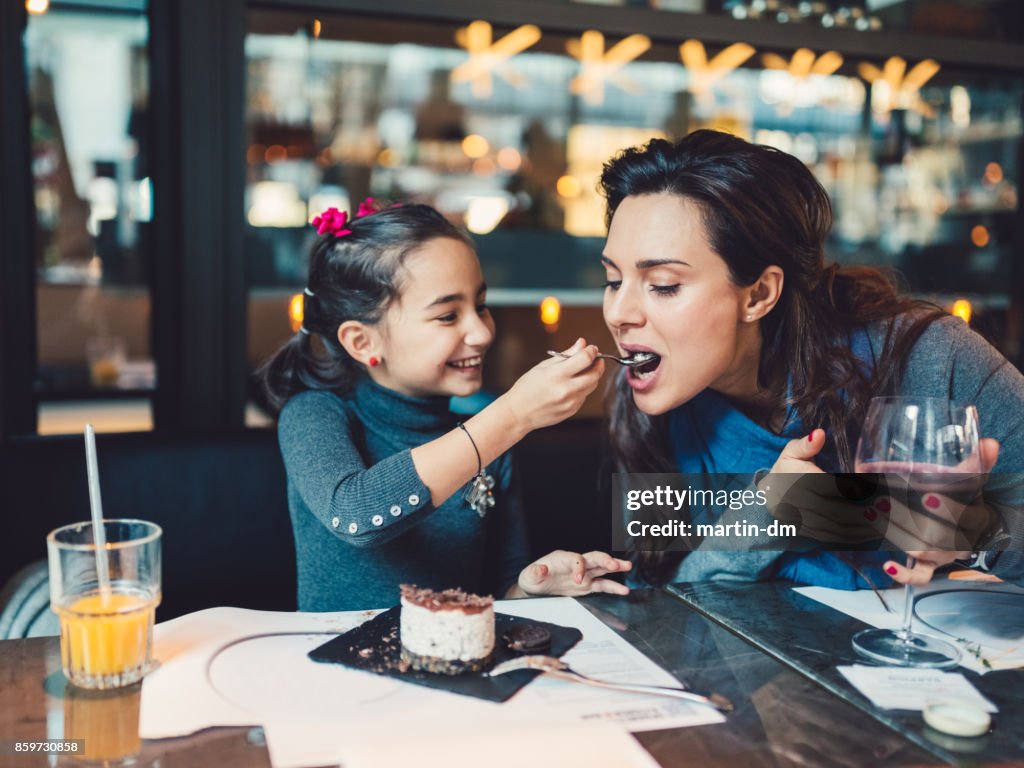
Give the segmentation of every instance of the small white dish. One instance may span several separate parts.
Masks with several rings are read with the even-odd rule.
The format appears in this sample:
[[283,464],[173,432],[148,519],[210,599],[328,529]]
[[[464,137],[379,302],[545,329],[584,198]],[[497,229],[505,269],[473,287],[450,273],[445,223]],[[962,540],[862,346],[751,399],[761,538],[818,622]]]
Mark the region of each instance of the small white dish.
[[991,718],[989,714],[976,705],[955,700],[942,700],[928,703],[922,711],[924,721],[935,730],[949,735],[961,737],[976,737],[986,734],[991,726]]

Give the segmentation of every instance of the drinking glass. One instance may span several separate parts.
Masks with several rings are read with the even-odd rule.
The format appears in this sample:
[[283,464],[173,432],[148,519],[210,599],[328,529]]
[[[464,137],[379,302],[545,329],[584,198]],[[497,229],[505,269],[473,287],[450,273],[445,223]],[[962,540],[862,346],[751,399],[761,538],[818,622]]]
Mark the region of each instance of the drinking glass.
[[[977,411],[974,406],[958,404],[942,398],[872,398],[858,444],[854,470],[859,473],[875,473],[883,475],[889,488],[903,488],[909,492],[908,506],[914,506],[913,497],[925,492],[941,493],[955,499],[966,488],[976,488],[982,469]],[[852,644],[858,654],[877,663],[909,667],[950,668],[959,664],[960,652],[956,646],[941,639],[912,631],[913,603],[913,587],[907,583],[902,626],[899,630],[867,629],[853,635]],[[916,561],[908,554],[907,567],[912,569]],[[928,523],[926,513],[921,520]]]
[[123,338],[107,336],[96,336],[86,340],[85,351],[89,369],[90,379],[94,387],[101,388],[111,388],[117,386],[119,378],[125,363],[125,347]]
[[[86,689],[109,689],[129,685],[141,679],[151,664],[154,615],[161,598],[161,527],[141,519],[103,520],[106,541],[105,554],[98,559],[91,522],[76,523],[53,530],[47,538],[50,579],[51,606],[60,619],[60,643],[63,672],[72,684]],[[106,578],[100,578],[99,567],[106,567]]]

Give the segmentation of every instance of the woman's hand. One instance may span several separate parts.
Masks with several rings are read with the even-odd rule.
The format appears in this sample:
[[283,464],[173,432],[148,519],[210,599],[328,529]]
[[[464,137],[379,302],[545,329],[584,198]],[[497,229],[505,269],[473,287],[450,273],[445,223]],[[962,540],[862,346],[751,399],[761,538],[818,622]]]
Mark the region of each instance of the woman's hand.
[[823,448],[825,444],[825,431],[821,429],[815,429],[805,438],[800,438],[789,441],[777,459],[771,470],[771,474],[795,474],[816,473],[825,474],[823,470],[818,467],[814,459]]
[[[967,503],[933,489],[907,488],[907,480],[894,475],[828,475],[812,461],[825,443],[823,431],[815,430],[805,439],[791,441],[758,487],[766,493],[769,508],[780,521],[797,524],[799,535],[831,543],[857,543],[884,538],[893,546],[916,558],[915,567],[910,569],[895,561],[887,561],[883,566],[897,583],[927,584],[937,568],[968,556],[983,531],[988,530],[992,513],[979,496]],[[982,474],[958,477],[955,496],[962,498],[979,493],[998,458],[999,444],[990,438],[981,441]]]
[[621,573],[631,570],[632,563],[599,551],[594,551],[582,554],[560,550],[556,550],[541,558],[523,569],[519,576],[518,584],[510,589],[507,597],[524,597],[548,595],[580,596],[592,593],[601,592],[619,595],[629,594],[629,588],[615,581],[601,577],[609,573]]
[[779,521],[796,525],[799,536],[823,542],[853,544],[879,539],[884,533],[884,526],[880,528],[877,516],[866,510],[866,492],[851,475],[832,475],[819,468],[814,460],[825,444],[825,430],[815,429],[807,437],[789,441],[769,473],[757,486],[765,493],[769,510]]
[[[979,495],[967,504],[952,496],[934,490],[916,494],[912,498],[919,497],[924,509],[919,510],[893,497],[877,498],[872,506],[884,510],[892,533],[886,536],[908,555],[916,559],[912,570],[895,561],[887,561],[884,565],[886,572],[898,583],[919,586],[929,582],[937,568],[959,559],[966,559],[978,544],[980,536],[990,528],[993,513]],[[1000,446],[997,440],[987,438],[980,441],[979,450],[981,454],[982,474],[961,476],[956,483],[957,494],[961,499],[973,492],[978,493],[988,480],[988,476],[998,460]]]
[[575,414],[582,406],[585,400],[596,388],[604,371],[604,361],[597,358],[598,348],[594,345],[588,345],[581,337],[575,344],[564,352],[569,358],[552,357],[538,364],[522,375],[505,395],[498,399],[508,408],[523,434],[536,429],[556,424]]
[[970,556],[971,551],[913,551],[906,554],[915,558],[915,563],[912,569],[894,561],[887,561],[884,565],[885,571],[892,577],[893,581],[902,584],[911,584],[915,586],[921,586],[930,582],[936,569],[953,562],[958,559],[964,559]]

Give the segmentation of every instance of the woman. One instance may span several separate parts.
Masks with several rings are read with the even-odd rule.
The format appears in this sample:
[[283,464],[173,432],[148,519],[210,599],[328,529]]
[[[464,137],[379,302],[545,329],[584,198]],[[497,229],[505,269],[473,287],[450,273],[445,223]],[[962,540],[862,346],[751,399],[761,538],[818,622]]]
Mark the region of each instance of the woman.
[[[1020,489],[1005,473],[1024,466],[1024,377],[978,335],[934,305],[900,295],[880,271],[826,264],[822,245],[833,223],[829,196],[805,166],[791,155],[719,132],[698,130],[674,144],[660,139],[622,152],[605,165],[600,184],[607,201],[608,239],[602,260],[607,271],[604,317],[622,353],[652,352],[653,362],[621,371],[611,396],[610,438],[619,467],[626,472],[680,472],[689,474],[762,473],[758,488],[767,489],[785,473],[851,472],[858,433],[871,397],[883,395],[935,396],[973,403],[979,408],[986,472],[998,459],[1003,475],[991,477],[985,488],[986,503],[997,510],[984,527],[987,540],[1008,524],[1020,541]],[[769,551],[715,552],[706,547],[684,559],[677,553],[640,553],[641,574],[656,581],[677,580],[782,578],[844,588],[858,588],[870,583],[927,582],[935,568],[971,552],[923,552],[912,572],[882,553],[790,552]],[[996,573],[1019,579],[1024,566],[1018,552],[1007,552],[988,560]],[[690,508],[691,519],[714,519],[719,511]],[[856,509],[865,519],[877,510]]]

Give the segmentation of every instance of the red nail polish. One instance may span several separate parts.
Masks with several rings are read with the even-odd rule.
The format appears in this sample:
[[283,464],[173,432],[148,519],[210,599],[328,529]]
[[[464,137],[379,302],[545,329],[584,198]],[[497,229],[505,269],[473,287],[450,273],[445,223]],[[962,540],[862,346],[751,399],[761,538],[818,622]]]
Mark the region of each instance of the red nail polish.
[[933,495],[929,495],[924,498],[924,505],[931,509],[936,509],[940,507],[941,503],[938,497]]
[[896,575],[898,571],[898,569],[894,566],[890,566],[885,569],[887,574],[892,575]]
[[808,435],[808,440],[809,442],[813,442],[814,432],[812,431],[813,432]]
[[873,508],[869,508],[863,511],[863,515],[866,519],[870,521],[874,521],[877,517],[877,513]]
[[880,511],[884,513],[889,513],[891,510],[891,504],[888,499],[883,497],[877,500],[875,504]]

